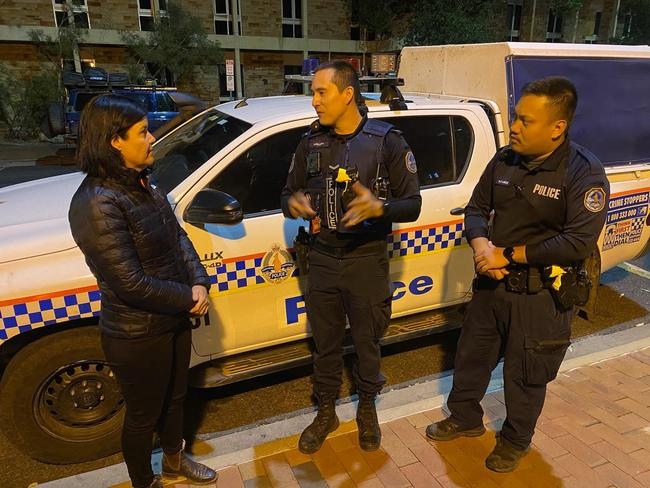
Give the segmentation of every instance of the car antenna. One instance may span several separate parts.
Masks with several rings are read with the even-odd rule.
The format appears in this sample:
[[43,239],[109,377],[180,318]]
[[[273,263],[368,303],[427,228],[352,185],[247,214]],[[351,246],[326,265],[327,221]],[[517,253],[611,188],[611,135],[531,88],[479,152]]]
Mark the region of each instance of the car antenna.
[[248,105],[247,101],[248,97],[246,97],[240,101],[234,108],[237,109],[243,107],[248,106]]

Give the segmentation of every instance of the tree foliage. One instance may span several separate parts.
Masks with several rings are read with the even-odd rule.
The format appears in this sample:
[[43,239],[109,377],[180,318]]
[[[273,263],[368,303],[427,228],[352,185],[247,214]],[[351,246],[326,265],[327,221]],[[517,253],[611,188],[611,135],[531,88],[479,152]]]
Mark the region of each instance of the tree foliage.
[[458,0],[454,2],[448,2],[444,0],[418,0],[412,3],[414,13],[409,23],[409,27],[403,40],[408,44],[415,45],[458,44],[471,43],[492,42],[503,39],[504,31],[502,25],[496,28],[493,22],[495,9],[501,8],[503,3],[495,0]]
[[[650,44],[650,0],[629,0],[621,2],[620,13],[629,13],[631,16],[629,33],[623,33],[616,41],[626,44]],[[617,30],[621,31],[625,26],[620,26]]]
[[169,1],[167,8],[167,14],[154,19],[154,31],[143,33],[123,32],[122,37],[132,57],[138,62],[146,64],[152,76],[159,79],[166,69],[173,73],[176,83],[191,77],[193,68],[198,65],[214,64],[222,59],[222,53],[218,42],[210,41],[205,33],[200,18],[192,15],[176,2]]

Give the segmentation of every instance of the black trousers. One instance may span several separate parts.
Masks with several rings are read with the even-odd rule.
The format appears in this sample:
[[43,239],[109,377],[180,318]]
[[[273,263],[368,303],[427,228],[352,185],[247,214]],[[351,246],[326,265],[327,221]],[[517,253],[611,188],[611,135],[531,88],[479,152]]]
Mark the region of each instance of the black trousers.
[[102,346],[108,363],[113,371],[120,386],[125,401],[126,411],[122,434],[122,451],[132,484],[136,488],[148,486],[153,480],[151,457],[154,430],[158,427],[161,446],[164,452],[170,454],[176,453],[182,449],[183,405],[187,388],[191,341],[191,329],[189,325],[178,332],[149,337],[132,339],[119,339],[102,334]]
[[342,382],[343,361],[342,348],[345,335],[347,316],[356,353],[356,361],[353,367],[353,379],[359,392],[377,394],[386,382],[380,370],[380,350],[379,341],[388,326],[391,313],[391,297],[387,252],[361,257],[339,258],[330,256],[311,249],[309,256],[310,263],[306,301],[306,310],[315,346],[313,357],[314,369],[312,380],[314,391],[317,397],[324,394],[337,394]]
[[548,289],[536,294],[520,294],[506,291],[504,284],[481,277],[475,281],[475,292],[466,312],[456,354],[453,387],[447,402],[453,420],[464,428],[473,428],[482,424],[483,411],[479,403],[483,398],[493,370],[503,353],[504,390],[507,415],[501,431],[501,436],[518,448],[525,449],[530,444],[536,423],[544,403],[547,383],[556,377],[570,340],[570,326],[573,310],[562,312],[558,310]]

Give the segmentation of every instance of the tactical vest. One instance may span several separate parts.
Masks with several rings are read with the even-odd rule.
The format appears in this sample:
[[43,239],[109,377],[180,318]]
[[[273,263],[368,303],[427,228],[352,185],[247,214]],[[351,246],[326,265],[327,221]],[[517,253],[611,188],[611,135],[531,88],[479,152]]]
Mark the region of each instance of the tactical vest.
[[343,228],[339,223],[345,211],[341,198],[346,184],[336,182],[336,176],[339,168],[354,168],[358,170],[359,180],[362,184],[373,191],[377,197],[385,199],[391,196],[387,170],[383,162],[383,150],[385,137],[394,127],[390,124],[376,119],[368,119],[361,130],[353,137],[346,140],[344,149],[339,155],[333,146],[339,146],[329,129],[322,127],[316,123],[312,125],[308,134],[308,151],[306,157],[307,190],[314,209],[319,213],[322,228],[353,234],[364,234],[370,232],[384,232],[383,225],[381,229],[371,223],[363,223],[351,228]]

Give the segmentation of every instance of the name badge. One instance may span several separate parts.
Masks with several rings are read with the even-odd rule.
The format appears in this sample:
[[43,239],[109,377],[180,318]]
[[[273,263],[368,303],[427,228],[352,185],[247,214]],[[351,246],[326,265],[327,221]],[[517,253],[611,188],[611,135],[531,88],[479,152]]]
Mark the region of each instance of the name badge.
[[496,185],[501,186],[510,186],[510,184],[509,180],[503,179],[497,179],[496,181]]

